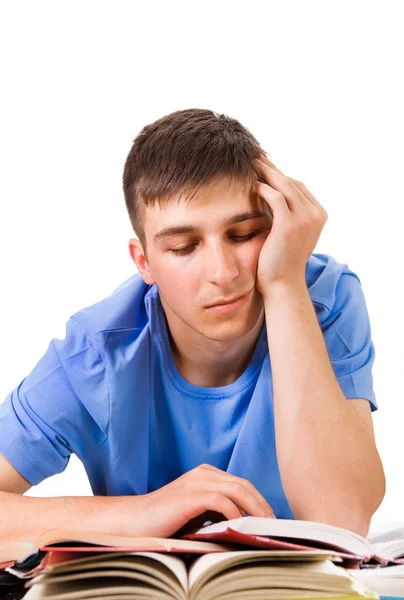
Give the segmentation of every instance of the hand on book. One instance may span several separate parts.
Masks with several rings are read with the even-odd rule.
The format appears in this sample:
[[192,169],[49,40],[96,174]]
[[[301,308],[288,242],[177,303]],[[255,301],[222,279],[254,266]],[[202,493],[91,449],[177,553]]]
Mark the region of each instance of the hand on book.
[[247,480],[228,473],[210,465],[204,464],[186,473],[160,489],[142,496],[133,498],[132,514],[130,531],[128,531],[129,521],[125,525],[126,535],[169,537],[180,530],[189,522],[210,511],[222,514],[224,519],[233,519],[245,516],[245,512],[251,516],[268,517],[275,518],[272,508],[256,488]]

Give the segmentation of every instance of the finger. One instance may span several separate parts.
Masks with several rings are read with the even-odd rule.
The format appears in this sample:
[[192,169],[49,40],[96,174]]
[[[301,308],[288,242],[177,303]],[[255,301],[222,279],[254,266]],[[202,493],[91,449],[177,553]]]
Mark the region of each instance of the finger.
[[253,493],[239,480],[235,480],[231,481],[219,481],[215,483],[214,491],[222,494],[231,500],[241,510],[252,516],[261,517],[265,517],[274,516],[272,508],[268,506],[266,502],[263,505],[261,498],[257,497],[257,494]]
[[226,474],[230,478],[229,481],[234,483],[238,483],[244,486],[249,494],[251,494],[260,504],[263,508],[267,515],[275,516],[272,508],[265,498],[249,480],[244,478],[240,477],[227,473]]
[[311,203],[298,186],[295,185],[292,179],[286,176],[279,171],[270,167],[262,161],[257,160],[256,164],[259,171],[264,176],[266,183],[283,194],[291,211],[295,211],[300,212],[302,205],[312,204]]
[[313,204],[319,205],[318,201],[315,198],[302,182],[291,177],[286,176],[276,165],[269,160],[265,154],[260,154],[258,160],[265,163],[271,169],[276,171],[280,174],[289,179],[296,187],[298,191],[301,195],[300,197],[301,201],[305,204]]
[[[234,501],[236,497],[234,494],[238,494],[238,498],[242,500],[245,504],[244,506],[237,502],[237,506],[243,509],[250,514],[262,517],[274,514],[272,508],[256,488],[247,480],[218,469],[215,471],[211,470],[211,474],[212,478],[209,484],[214,491],[221,491],[222,493],[231,492],[232,496],[228,496]],[[250,507],[247,510],[246,506]]]
[[244,485],[250,490],[250,492],[257,495],[259,499],[263,502],[264,508],[270,516],[276,517],[275,516],[274,512],[271,506],[264,497],[251,482],[247,479],[242,478],[238,478],[242,483]]
[[307,188],[303,183],[298,180],[292,179],[292,180],[294,184],[304,195],[307,200],[312,204],[313,204],[318,207],[323,209],[324,208],[320,203],[314,196]]
[[272,508],[268,503],[265,498],[255,487],[250,481],[246,479],[226,472],[210,465],[200,465],[210,472],[215,475],[215,484],[216,486],[216,481],[221,482],[223,481],[231,483],[236,483],[243,486],[246,492],[253,497],[255,501],[259,503],[266,516],[269,514],[275,516],[273,512]]
[[283,174],[281,170],[272,162],[269,159],[265,154],[259,154],[261,155],[257,158],[260,160],[265,163],[270,167],[278,172]]
[[273,188],[267,184],[256,181],[256,190],[257,194],[267,202],[269,206],[272,210],[274,218],[278,217],[278,219],[286,220],[290,219],[292,211],[291,207],[284,196],[280,191]]
[[[216,491],[207,491],[201,495],[197,507],[198,505],[197,513],[193,516],[197,516],[204,510],[210,510],[220,512],[229,520],[239,518],[244,516],[244,514],[238,506],[230,499],[226,496]],[[205,508],[201,509],[201,501],[204,507]]]

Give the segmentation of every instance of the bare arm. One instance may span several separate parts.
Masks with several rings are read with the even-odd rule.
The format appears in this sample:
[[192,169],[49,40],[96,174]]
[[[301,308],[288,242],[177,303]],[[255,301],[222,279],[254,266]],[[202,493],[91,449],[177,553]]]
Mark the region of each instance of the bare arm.
[[0,454],[0,541],[32,541],[43,532],[55,528],[84,529],[120,535],[168,537],[180,529],[189,521],[208,511],[215,511],[229,519],[241,517],[245,512],[254,516],[274,516],[272,509],[263,497],[250,482],[222,471],[210,465],[201,465],[158,490],[141,496],[74,496],[39,498],[20,495],[32,486]]
[[108,532],[109,529],[113,530],[113,524],[108,516],[111,511],[117,508],[118,497],[63,497],[41,498],[21,496],[33,486],[14,468],[0,452],[0,540],[27,541],[32,541],[41,533],[48,529],[58,527],[91,529]]
[[287,497],[296,518],[323,522],[353,530],[362,535],[367,536],[371,517],[382,501],[385,491],[385,478],[382,463],[376,447],[369,404],[367,400],[362,399],[346,400],[334,374],[325,343],[307,287],[304,281],[300,286],[290,287],[281,285],[273,285],[265,305],[267,328],[274,382],[276,440],[280,472]]
[[[85,529],[108,533],[125,534],[122,521],[122,504],[126,497],[76,496],[38,498],[7,492],[0,491],[0,541],[34,541],[37,536],[50,529],[56,528]],[[136,535],[136,533],[128,533],[128,535]]]
[[274,213],[271,231],[261,249],[258,261],[256,287],[263,296],[265,311],[267,334],[273,381],[274,412],[276,447],[281,479],[286,495],[295,518],[323,522],[353,530],[366,537],[371,517],[380,504],[385,494],[385,478],[382,463],[376,447],[369,403],[365,398],[354,398],[355,405],[348,402],[335,374],[326,343],[306,282],[306,267],[329,215],[303,183],[283,173],[262,153],[253,163],[262,178],[256,185],[258,194],[266,201]]

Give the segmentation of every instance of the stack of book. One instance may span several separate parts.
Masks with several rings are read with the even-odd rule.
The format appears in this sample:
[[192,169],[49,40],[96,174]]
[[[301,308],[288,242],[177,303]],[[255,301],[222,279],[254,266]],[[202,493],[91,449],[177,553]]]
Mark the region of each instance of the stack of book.
[[53,600],[99,599],[108,600],[162,599],[225,600],[273,600],[327,599],[350,600],[388,598],[404,598],[404,530],[400,539],[377,539],[372,542],[348,530],[316,522],[250,517],[205,525],[192,533],[169,539],[118,536],[83,530],[56,529],[45,532],[31,544],[21,542],[0,544],[0,570],[21,583],[25,594],[14,598]]

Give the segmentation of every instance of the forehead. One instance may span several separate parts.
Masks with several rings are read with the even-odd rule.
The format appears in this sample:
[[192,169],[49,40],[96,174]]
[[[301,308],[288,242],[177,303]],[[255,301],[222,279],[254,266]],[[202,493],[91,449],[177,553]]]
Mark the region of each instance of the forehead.
[[222,178],[197,192],[189,202],[184,195],[178,195],[159,205],[158,203],[145,207],[144,229],[146,234],[153,237],[161,231],[171,228],[185,226],[193,226],[202,229],[210,229],[229,225],[230,218],[245,212],[270,213],[268,204],[255,192],[250,182],[241,182],[237,180],[232,181],[228,178]]

